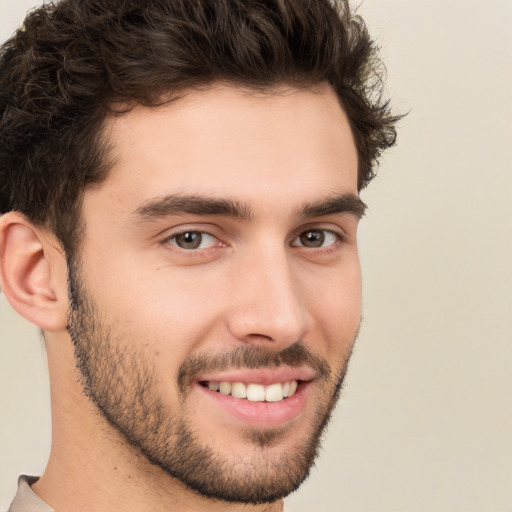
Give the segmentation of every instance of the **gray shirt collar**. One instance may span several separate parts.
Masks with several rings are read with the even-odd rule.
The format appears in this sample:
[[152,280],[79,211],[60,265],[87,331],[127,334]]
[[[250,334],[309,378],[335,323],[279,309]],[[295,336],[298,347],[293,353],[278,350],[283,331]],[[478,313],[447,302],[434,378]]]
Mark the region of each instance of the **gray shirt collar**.
[[40,499],[33,491],[30,486],[38,480],[38,477],[33,477],[23,475],[19,477],[17,493],[7,512],[56,512],[52,508]]

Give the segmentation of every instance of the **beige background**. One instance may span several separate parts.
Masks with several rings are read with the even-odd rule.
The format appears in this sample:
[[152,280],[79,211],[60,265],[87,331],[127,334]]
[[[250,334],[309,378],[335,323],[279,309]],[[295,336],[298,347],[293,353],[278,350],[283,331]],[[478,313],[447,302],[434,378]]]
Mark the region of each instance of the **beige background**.
[[[382,46],[389,73],[389,89],[399,110],[412,112],[401,124],[400,145],[386,156],[377,179],[362,196],[371,208],[360,230],[364,278],[364,324],[355,352],[343,398],[325,441],[322,455],[308,482],[288,501],[292,511],[353,512],[512,512],[512,172],[509,155],[512,142],[512,2],[508,0],[366,0],[359,9]],[[0,298],[0,509],[8,507],[18,473],[40,474],[49,450],[49,402],[44,352],[36,330],[27,325]],[[0,0],[0,38],[5,39],[20,21],[30,1]]]

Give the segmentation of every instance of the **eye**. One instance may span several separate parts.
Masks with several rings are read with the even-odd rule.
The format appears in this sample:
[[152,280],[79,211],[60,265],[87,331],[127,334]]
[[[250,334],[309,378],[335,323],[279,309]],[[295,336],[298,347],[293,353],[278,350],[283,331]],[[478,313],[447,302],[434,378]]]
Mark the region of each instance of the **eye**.
[[215,237],[207,233],[199,231],[187,231],[174,235],[167,240],[172,244],[180,248],[185,250],[206,249],[214,246],[218,242]]
[[333,232],[328,230],[318,229],[312,229],[304,232],[299,235],[293,240],[291,245],[310,248],[323,248],[328,247],[336,243],[340,238],[340,236]]

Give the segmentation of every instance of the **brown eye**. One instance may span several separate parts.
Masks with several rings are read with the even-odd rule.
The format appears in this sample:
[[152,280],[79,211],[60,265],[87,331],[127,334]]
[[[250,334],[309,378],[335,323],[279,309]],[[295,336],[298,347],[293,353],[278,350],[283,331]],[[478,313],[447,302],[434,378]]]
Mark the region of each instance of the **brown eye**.
[[299,236],[302,245],[306,247],[316,248],[321,247],[324,243],[325,239],[325,235],[323,231],[316,230],[312,230],[303,233]]
[[341,237],[332,231],[320,229],[312,229],[302,233],[296,237],[292,243],[292,246],[297,246],[315,249],[316,248],[324,248],[333,245]]
[[171,243],[182,249],[188,250],[201,249],[205,249],[211,247],[215,244],[216,240],[213,236],[203,232],[197,231],[188,231],[173,236],[170,240]]

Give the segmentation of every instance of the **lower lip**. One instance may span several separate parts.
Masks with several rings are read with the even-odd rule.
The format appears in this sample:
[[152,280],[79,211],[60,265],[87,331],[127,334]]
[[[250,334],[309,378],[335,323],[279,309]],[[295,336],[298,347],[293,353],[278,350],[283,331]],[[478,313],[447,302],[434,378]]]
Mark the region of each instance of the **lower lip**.
[[209,389],[198,384],[196,385],[206,398],[210,400],[224,411],[236,419],[250,426],[263,428],[282,427],[299,416],[304,409],[306,403],[307,393],[310,386],[310,382],[301,382],[294,395],[278,402],[253,402],[246,399],[241,399],[215,391]]

